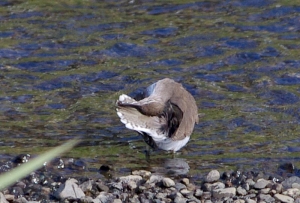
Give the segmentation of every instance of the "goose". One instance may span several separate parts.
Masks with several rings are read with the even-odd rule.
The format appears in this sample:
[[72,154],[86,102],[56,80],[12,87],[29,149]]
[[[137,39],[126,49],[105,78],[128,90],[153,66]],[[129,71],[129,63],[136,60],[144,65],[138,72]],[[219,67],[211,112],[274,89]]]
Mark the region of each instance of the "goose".
[[174,81],[173,79],[166,78],[156,82],[148,87],[145,92],[145,98],[138,101],[124,94],[120,95],[116,103],[116,110],[121,122],[125,125],[126,128],[136,131],[141,134],[145,142],[151,147],[155,149],[159,149],[176,152],[187,144],[193,131],[195,124],[197,124],[199,120],[198,113],[198,109],[194,98],[181,84]]

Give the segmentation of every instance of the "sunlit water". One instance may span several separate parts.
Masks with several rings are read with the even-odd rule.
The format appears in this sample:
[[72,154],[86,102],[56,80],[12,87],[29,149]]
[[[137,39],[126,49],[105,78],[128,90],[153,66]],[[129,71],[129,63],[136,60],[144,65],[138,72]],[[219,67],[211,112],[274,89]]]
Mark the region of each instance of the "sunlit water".
[[[82,136],[83,142],[63,157],[67,158],[72,157],[83,162],[87,169],[85,172],[90,175],[96,174],[101,165],[110,165],[113,174],[127,174],[134,169],[145,169],[160,173],[187,174],[197,178],[211,169],[226,171],[237,169],[248,170],[259,170],[276,172],[281,163],[291,162],[299,166],[300,78],[300,61],[299,57],[300,41],[300,4],[292,1],[250,0],[206,1],[160,1],[53,1],[46,3],[42,1],[32,1],[26,2],[5,0],[0,2],[0,83],[1,87],[0,102],[0,132],[1,136],[0,149],[3,161],[22,153],[36,155],[77,136]],[[181,83],[192,93],[196,100],[201,118],[187,146],[173,159],[171,154],[160,151],[153,151],[150,162],[145,161],[145,144],[137,133],[127,130],[118,119],[115,110],[115,102],[120,94],[124,93],[135,96],[153,82],[166,77],[172,78]],[[181,166],[173,172],[174,166]]]

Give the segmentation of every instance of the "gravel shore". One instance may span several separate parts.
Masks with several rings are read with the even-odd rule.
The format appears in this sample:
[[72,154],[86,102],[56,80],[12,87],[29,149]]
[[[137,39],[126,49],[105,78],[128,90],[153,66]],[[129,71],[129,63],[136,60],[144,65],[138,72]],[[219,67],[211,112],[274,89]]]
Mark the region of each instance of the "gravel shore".
[[15,202],[21,203],[48,202],[71,202],[104,203],[119,203],[123,202],[144,203],[161,203],[166,202],[183,203],[187,202],[191,203],[232,202],[236,203],[273,202],[296,202],[300,203],[300,178],[296,176],[286,177],[274,177],[263,173],[251,172],[242,172],[238,171],[221,173],[216,170],[211,170],[200,183],[193,183],[191,178],[175,178],[154,174],[149,171],[141,170],[134,171],[129,175],[111,179],[68,178],[63,178],[58,175],[49,175],[49,172],[40,169],[39,172],[35,172],[26,178],[17,182],[12,186],[0,193],[0,203]]

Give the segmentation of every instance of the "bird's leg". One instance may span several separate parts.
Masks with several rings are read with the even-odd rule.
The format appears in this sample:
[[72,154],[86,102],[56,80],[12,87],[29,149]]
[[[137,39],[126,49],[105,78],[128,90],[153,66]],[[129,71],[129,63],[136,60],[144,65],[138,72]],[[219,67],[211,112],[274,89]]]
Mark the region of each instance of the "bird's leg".
[[172,158],[175,159],[175,153],[177,152],[173,151],[172,152]]
[[149,162],[150,162],[150,159],[151,149],[149,145],[146,145],[145,155],[146,157],[146,161]]

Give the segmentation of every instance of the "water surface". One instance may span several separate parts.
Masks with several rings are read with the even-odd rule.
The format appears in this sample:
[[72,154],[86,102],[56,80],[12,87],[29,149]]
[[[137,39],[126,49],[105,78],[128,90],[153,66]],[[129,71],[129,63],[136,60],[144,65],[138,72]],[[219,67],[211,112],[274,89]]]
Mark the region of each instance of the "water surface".
[[[300,75],[299,71],[300,27],[300,4],[293,1],[259,0],[195,1],[70,1],[58,0],[49,2],[33,1],[28,2],[4,0],[0,5],[0,103],[0,133],[1,137],[0,151],[4,160],[22,153],[28,153],[34,156],[77,136],[81,136],[83,140],[81,144],[65,155],[64,158],[73,157],[77,160],[83,161],[89,174],[95,174],[101,165],[110,165],[115,174],[126,174],[135,169],[147,169],[160,173],[170,166],[179,165],[193,177],[200,177],[211,168],[225,171],[237,169],[277,171],[279,165],[288,162],[298,165],[299,146],[300,98]],[[196,99],[201,118],[187,146],[172,161],[172,155],[161,151],[154,152],[150,162],[146,161],[144,153],[145,145],[138,133],[127,130],[118,119],[115,110],[115,102],[120,94],[136,95],[146,87],[156,81],[167,76],[183,84]]]

